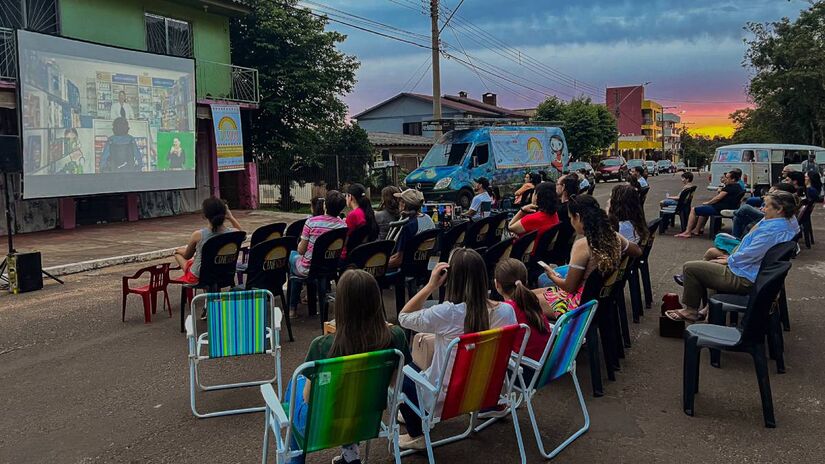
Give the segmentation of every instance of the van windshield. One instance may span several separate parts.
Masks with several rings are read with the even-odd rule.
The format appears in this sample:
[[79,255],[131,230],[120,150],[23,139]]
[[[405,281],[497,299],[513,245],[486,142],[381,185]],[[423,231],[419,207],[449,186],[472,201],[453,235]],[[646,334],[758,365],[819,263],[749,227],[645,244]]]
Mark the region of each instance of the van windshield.
[[453,143],[451,144],[436,144],[431,148],[420,165],[420,167],[432,167],[451,166],[458,165],[461,161],[466,153],[470,143]]

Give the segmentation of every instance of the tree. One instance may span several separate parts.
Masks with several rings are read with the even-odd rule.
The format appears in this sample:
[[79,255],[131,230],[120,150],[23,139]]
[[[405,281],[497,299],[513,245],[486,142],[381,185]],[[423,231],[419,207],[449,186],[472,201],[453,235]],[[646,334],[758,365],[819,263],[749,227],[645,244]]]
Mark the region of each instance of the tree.
[[615,141],[617,134],[616,122],[613,116],[605,106],[592,103],[591,99],[587,97],[574,98],[568,103],[560,100],[554,96],[541,103],[537,108],[537,113],[533,120],[542,121],[563,121],[563,128],[571,159],[580,159],[599,152],[608,147]]
[[708,164],[712,158],[717,148],[721,146],[731,144],[731,139],[718,136],[710,137],[699,135],[694,135],[687,131],[683,131],[680,137],[680,142],[682,146],[682,157],[689,166],[699,167]]
[[289,174],[311,171],[297,168],[317,163],[323,135],[343,126],[347,109],[340,96],[351,91],[355,82],[356,59],[337,50],[335,46],[345,40],[345,36],[337,32],[325,30],[326,21],[296,6],[297,0],[249,2],[254,10],[247,16],[231,19],[230,26],[233,63],[258,69],[261,100],[258,111],[254,113],[244,131],[249,133],[250,148],[254,158],[272,163],[279,176],[282,204],[286,207],[291,203],[290,186],[292,182],[305,180]]
[[780,128],[776,125],[777,116],[770,113],[769,109],[765,107],[754,108],[756,109],[749,108],[737,110],[729,116],[735,127],[735,131],[732,137],[733,143],[779,143],[783,141]]
[[753,110],[733,113],[738,117],[736,139],[752,141],[747,137],[754,137],[791,143],[825,144],[825,33],[825,1],[811,2],[811,7],[801,12],[800,17],[792,23],[787,17],[769,24],[748,23],[746,29],[753,34],[753,39],[746,42],[748,46],[744,63],[753,69],[754,73],[747,91],[757,107]]
[[374,149],[368,138],[367,132],[355,124],[347,124],[328,133],[324,138],[323,154],[337,156],[339,181],[340,185],[357,182],[365,184],[369,184],[367,169],[372,165]]

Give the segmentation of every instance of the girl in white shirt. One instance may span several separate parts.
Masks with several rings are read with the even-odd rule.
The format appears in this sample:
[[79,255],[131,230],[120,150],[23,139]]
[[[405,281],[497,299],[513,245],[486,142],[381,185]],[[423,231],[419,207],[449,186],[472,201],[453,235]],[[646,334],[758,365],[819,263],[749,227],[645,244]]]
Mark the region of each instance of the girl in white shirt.
[[[472,333],[518,323],[513,308],[505,303],[488,299],[488,284],[486,266],[480,254],[472,249],[459,248],[454,250],[448,263],[438,263],[433,270],[429,281],[425,287],[409,300],[399,314],[399,325],[412,331],[436,334],[432,365],[421,373],[434,383],[440,369],[453,358],[447,350],[449,343],[455,338],[466,333]],[[400,410],[405,422],[408,433],[400,437],[400,447],[407,449],[424,449],[425,445],[420,419],[407,405],[402,405]],[[431,294],[436,293],[441,286],[446,284],[445,303],[425,307],[425,303]],[[403,392],[411,401],[418,402],[414,381],[404,377]],[[449,384],[449,367],[441,386]]]

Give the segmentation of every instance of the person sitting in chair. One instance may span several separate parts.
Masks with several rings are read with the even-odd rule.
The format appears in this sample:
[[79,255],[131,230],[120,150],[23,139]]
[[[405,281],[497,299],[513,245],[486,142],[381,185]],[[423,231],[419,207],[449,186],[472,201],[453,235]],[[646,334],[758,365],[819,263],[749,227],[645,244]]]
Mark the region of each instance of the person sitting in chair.
[[730,256],[722,255],[709,261],[703,260],[685,262],[681,282],[683,286],[682,309],[667,311],[665,315],[673,320],[681,320],[693,322],[704,320],[707,314],[707,308],[701,308],[702,302],[707,300],[708,291],[742,295],[748,294],[756,279],[761,262],[768,250],[776,244],[792,240],[799,229],[790,223],[799,206],[799,201],[793,194],[782,191],[775,191],[765,196],[764,217],[743,239]]
[[[241,226],[232,214],[227,205],[220,199],[212,197],[204,200],[202,204],[202,213],[209,226],[194,231],[191,235],[188,244],[175,250],[174,257],[184,273],[180,280],[190,284],[197,284],[199,280],[203,244],[211,237],[236,230],[241,230]],[[226,227],[224,224],[227,219],[233,227]]]
[[541,176],[536,172],[532,173],[526,173],[524,177],[524,183],[514,194],[515,199],[513,203],[516,206],[523,206],[529,204],[531,199],[527,194],[536,188],[542,181]]
[[399,199],[399,207],[402,212],[402,217],[406,217],[407,221],[402,227],[397,239],[394,254],[390,257],[388,267],[391,269],[396,269],[400,267],[403,262],[405,245],[418,233],[435,228],[435,224],[429,215],[421,213],[421,208],[424,201],[424,197],[422,193],[414,189],[407,189],[402,192],[393,195]]
[[744,191],[739,182],[741,175],[741,171],[731,170],[724,175],[723,180],[724,186],[713,198],[696,207],[692,208],[688,220],[687,227],[683,233],[675,235],[675,237],[684,238],[689,238],[703,233],[703,228],[709,216],[719,215],[723,209],[739,209],[739,199]]
[[477,219],[486,217],[490,215],[489,208],[485,213],[483,205],[486,202],[491,208],[493,201],[493,199],[490,193],[490,185],[489,180],[483,177],[475,180],[474,183],[474,187],[475,195],[468,210],[464,215],[470,218]]
[[[339,228],[346,227],[346,223],[339,216],[346,205],[346,199],[343,193],[336,190],[331,190],[326,193],[324,204],[324,214],[307,219],[301,233],[297,249],[292,251],[289,258],[290,274],[301,277],[306,277],[310,269],[314,245],[319,236],[327,232]],[[290,285],[289,306],[289,317],[297,317],[297,307],[300,301],[301,281],[295,281],[294,285]]]
[[511,232],[519,236],[524,235],[533,231],[538,231],[534,244],[537,243],[544,234],[559,224],[559,218],[557,213],[558,203],[555,186],[550,183],[541,183],[536,187],[533,197],[533,203],[528,205],[522,206],[509,223],[508,228]]
[[668,195],[665,199],[660,202],[660,207],[672,206],[676,206],[681,195],[681,193],[693,187],[693,183],[694,177],[692,172],[685,171],[681,173],[680,177],[683,185],[680,194],[676,195]]

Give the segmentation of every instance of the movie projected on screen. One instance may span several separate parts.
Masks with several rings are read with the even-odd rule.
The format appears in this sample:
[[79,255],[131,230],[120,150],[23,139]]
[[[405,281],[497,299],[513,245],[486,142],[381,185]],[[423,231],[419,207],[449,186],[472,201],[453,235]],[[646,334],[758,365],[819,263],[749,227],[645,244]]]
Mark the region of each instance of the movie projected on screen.
[[21,133],[24,167],[23,197],[28,199],[110,193],[195,188],[195,85],[193,60],[126,50],[25,31],[18,31]]

